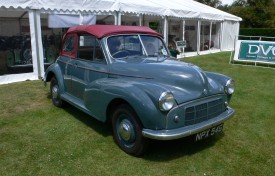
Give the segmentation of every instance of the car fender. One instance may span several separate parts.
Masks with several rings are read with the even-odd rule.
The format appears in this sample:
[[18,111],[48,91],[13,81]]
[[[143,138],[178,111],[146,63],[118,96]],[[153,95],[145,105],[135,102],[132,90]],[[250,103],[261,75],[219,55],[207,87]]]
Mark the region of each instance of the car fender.
[[55,76],[58,82],[60,88],[60,92],[61,94],[65,92],[64,81],[63,76],[61,75],[63,75],[60,67],[59,64],[55,63],[54,63],[48,67],[44,75],[44,83],[46,86],[46,82],[50,82],[52,77]]
[[219,82],[223,87],[230,78],[231,80],[231,78],[225,75],[217,73],[211,72],[206,72],[205,70],[205,74],[206,74],[208,78],[212,79],[218,82]]
[[[224,89],[226,84],[228,80],[233,79],[225,75],[211,72],[205,72],[208,78],[208,82],[211,84],[212,83],[211,87],[215,87],[215,86],[213,83],[219,84],[216,87],[220,87],[219,88],[220,93],[224,93],[225,95],[225,89]],[[232,95],[227,95],[227,101],[230,102],[231,98]]]
[[93,82],[87,86],[84,96],[84,103],[86,107],[98,120],[103,121],[107,121],[107,111],[110,104],[115,100],[119,99],[124,101],[128,103],[135,111],[140,119],[141,122],[145,128],[158,129],[164,129],[166,121],[166,113],[160,111],[158,107],[158,99],[161,94],[165,89],[158,85],[147,82],[127,80],[128,79],[119,79],[105,78]]

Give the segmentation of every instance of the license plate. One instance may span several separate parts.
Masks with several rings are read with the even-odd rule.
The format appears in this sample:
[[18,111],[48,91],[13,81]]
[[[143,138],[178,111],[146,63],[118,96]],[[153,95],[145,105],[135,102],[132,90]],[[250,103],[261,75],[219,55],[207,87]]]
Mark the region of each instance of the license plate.
[[223,124],[220,124],[220,125],[213,127],[198,133],[195,135],[195,141],[198,141],[208,138],[208,137],[216,135],[218,133],[222,132],[223,128]]

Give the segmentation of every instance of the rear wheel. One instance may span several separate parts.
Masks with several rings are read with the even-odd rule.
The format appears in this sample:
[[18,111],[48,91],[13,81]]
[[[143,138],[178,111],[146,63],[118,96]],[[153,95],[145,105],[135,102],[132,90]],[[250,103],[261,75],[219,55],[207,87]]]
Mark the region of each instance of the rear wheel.
[[137,115],[131,107],[125,104],[123,104],[118,107],[114,112],[112,116],[112,124],[114,136],[114,138],[119,147],[125,152],[131,155],[138,156],[142,154],[146,150],[148,143],[148,139],[144,138],[142,134],[142,126],[138,119]]
[[55,77],[52,77],[50,86],[51,96],[52,102],[55,106],[60,107],[62,107],[64,103],[62,99],[60,97],[60,87],[58,83],[58,82]]

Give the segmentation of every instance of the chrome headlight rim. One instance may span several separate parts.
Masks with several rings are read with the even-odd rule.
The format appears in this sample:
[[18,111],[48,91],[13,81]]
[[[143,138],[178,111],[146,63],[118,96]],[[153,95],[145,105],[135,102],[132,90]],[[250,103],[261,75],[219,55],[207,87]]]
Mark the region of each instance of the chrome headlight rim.
[[168,111],[172,109],[174,107],[175,101],[173,94],[170,92],[163,92],[160,97],[159,100],[159,109],[162,111]]
[[235,87],[235,81],[232,79],[230,79],[226,82],[225,89],[226,94],[231,95],[234,93]]

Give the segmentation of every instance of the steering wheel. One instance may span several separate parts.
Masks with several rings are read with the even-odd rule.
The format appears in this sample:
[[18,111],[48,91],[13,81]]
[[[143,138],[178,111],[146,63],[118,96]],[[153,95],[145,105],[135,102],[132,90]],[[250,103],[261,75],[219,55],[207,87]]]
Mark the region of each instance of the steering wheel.
[[126,57],[130,55],[130,52],[126,50],[120,50],[112,54],[112,57],[115,58],[121,58]]

